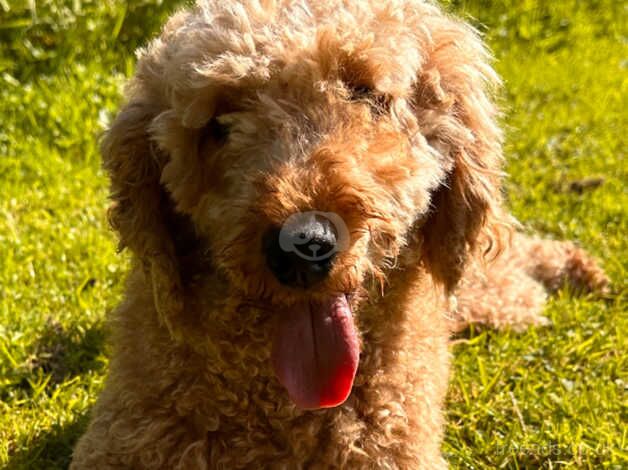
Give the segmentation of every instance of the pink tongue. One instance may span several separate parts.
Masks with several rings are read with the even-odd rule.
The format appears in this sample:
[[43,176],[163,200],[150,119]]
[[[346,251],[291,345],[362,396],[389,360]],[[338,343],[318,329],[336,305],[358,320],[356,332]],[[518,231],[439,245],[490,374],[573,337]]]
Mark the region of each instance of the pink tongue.
[[290,397],[300,409],[314,409],[338,406],[344,402],[350,394],[359,359],[359,346],[351,311],[345,295],[340,295],[322,303],[313,303],[297,306],[294,311],[283,312],[279,321],[273,347],[272,361],[278,380],[287,390]]

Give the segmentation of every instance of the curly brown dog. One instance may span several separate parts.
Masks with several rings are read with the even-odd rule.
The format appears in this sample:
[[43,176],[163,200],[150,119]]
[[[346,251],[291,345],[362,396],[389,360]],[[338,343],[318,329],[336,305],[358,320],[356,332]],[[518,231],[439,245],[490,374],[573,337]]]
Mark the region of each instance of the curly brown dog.
[[500,193],[501,137],[491,96],[498,80],[489,64],[490,57],[473,29],[441,12],[433,3],[416,0],[228,0],[206,0],[171,17],[159,38],[143,49],[124,106],[103,141],[104,163],[112,181],[111,223],[135,258],[124,301],[111,317],[113,352],[108,380],[93,412],[91,425],[76,447],[72,469],[341,468],[446,468],[439,450],[444,427],[442,406],[449,375],[448,340],[452,331],[472,321],[517,328],[539,323],[546,290],[569,280],[588,289],[604,288],[607,280],[601,270],[574,244],[531,239],[514,232]]

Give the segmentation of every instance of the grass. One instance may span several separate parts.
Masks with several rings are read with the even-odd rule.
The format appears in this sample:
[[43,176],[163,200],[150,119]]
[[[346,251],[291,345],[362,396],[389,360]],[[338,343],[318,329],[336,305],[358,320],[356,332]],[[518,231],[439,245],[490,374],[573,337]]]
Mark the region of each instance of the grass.
[[[449,1],[447,7],[470,20],[484,33],[497,58],[496,66],[505,81],[503,122],[507,130],[508,194],[513,213],[531,230],[553,237],[576,239],[601,259],[614,282],[614,293],[606,299],[576,298],[565,288],[551,300],[546,313],[554,326],[520,334],[473,329],[453,347],[455,368],[448,398],[448,425],[444,450],[453,468],[625,468],[628,463],[626,336],[628,227],[628,169],[625,159],[627,113],[626,10],[620,1],[600,0],[549,2],[531,0]],[[0,279],[0,466],[7,468],[50,469],[67,467],[73,443],[81,431],[108,368],[103,325],[104,313],[116,304],[127,260],[115,254],[115,240],[105,224],[106,181],[100,169],[96,141],[118,104],[122,82],[133,70],[133,49],[150,37],[177,2],[73,0],[15,1],[0,0]]]

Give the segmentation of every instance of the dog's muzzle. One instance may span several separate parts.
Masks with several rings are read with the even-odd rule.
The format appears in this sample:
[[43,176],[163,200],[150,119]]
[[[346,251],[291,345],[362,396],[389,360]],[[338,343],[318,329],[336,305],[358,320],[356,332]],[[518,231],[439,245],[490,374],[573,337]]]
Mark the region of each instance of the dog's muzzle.
[[291,216],[281,228],[270,228],[263,237],[263,248],[268,267],[279,282],[285,285],[293,287],[308,288],[324,280],[330,272],[337,249],[337,234],[333,223],[319,213],[311,212],[306,212]]

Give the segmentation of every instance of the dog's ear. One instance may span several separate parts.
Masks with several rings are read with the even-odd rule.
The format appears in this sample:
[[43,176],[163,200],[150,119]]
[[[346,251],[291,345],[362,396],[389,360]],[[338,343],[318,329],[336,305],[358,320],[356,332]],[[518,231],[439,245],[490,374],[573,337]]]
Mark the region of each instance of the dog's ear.
[[433,193],[431,214],[423,226],[423,256],[435,277],[449,290],[454,288],[461,276],[468,257],[498,252],[507,236],[509,222],[507,214],[502,210],[501,175],[501,132],[496,123],[497,113],[492,94],[500,81],[490,66],[490,57],[475,31],[461,24],[451,23],[436,30],[432,36],[433,46],[417,82],[415,100],[417,120],[428,142],[440,155],[448,174],[442,185]]
[[120,249],[128,247],[141,263],[147,276],[151,280],[155,304],[161,319],[174,334],[172,321],[183,309],[182,284],[175,245],[170,228],[172,211],[170,198],[160,183],[161,172],[167,158],[151,140],[149,129],[159,111],[148,100],[131,99],[119,113],[104,137],[101,147],[104,167],[109,174],[111,181],[111,196],[113,203],[109,211],[110,224],[120,235]]

